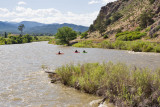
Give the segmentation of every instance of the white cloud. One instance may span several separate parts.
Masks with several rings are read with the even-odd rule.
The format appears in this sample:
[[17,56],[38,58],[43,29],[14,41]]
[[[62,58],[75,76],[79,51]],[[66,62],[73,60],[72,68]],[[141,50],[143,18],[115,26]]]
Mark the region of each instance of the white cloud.
[[117,1],[115,0],[101,0],[102,4],[106,4],[110,2]]
[[87,3],[89,4],[97,4],[101,2],[93,0],[89,2]]
[[92,1],[88,2],[88,4],[104,4],[102,5],[109,3],[110,2],[117,1],[115,0],[90,0]]
[[26,2],[22,1],[18,2],[18,5],[26,5]]
[[93,12],[91,13],[81,14],[70,12],[68,12],[64,13],[58,10],[53,8],[43,9],[37,9],[27,8],[20,6],[18,6],[12,10],[9,10],[5,8],[0,8],[0,20],[11,21],[19,22],[22,21],[34,21],[44,23],[50,24],[51,23],[71,23],[75,24],[88,26],[93,23],[93,20],[95,20],[98,14],[98,11]]

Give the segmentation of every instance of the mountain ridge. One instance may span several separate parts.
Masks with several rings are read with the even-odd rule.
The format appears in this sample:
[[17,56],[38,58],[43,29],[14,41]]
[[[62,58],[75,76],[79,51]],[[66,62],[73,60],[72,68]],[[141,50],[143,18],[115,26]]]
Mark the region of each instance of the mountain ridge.
[[38,34],[43,33],[54,34],[56,33],[58,28],[66,26],[70,27],[74,30],[78,32],[84,32],[88,30],[88,27],[80,25],[71,24],[67,23],[60,24],[56,23],[51,24],[47,24],[31,21],[24,21],[17,23],[19,22],[6,22],[0,21],[0,32],[2,33],[6,32],[15,33],[19,33],[18,29],[17,29],[20,24],[24,24],[25,26],[24,33],[30,33],[28,34],[36,33]]

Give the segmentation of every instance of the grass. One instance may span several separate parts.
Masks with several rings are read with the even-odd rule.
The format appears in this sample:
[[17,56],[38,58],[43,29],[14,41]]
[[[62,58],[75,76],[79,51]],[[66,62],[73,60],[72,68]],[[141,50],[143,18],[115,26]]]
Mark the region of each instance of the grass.
[[93,48],[97,47],[97,43],[96,45],[92,40],[87,40],[89,41],[83,40],[85,41],[82,41],[73,45],[75,47],[80,47]]
[[49,40],[48,44],[56,44],[56,40],[53,38]]
[[155,52],[160,53],[160,44],[156,43],[146,42],[140,40],[136,41],[121,41],[117,40],[114,42],[112,42],[105,40],[99,43],[95,43],[92,41],[86,41],[80,42],[76,44],[72,45],[75,47],[80,47],[95,48],[101,48],[112,49],[127,50],[138,52]]
[[89,63],[74,65],[73,64],[67,65],[57,68],[55,72],[56,72],[61,79],[61,82],[66,85],[73,87],[87,93],[94,94],[96,94],[100,96],[107,96],[108,101],[109,101],[120,106],[129,106],[133,107],[142,105],[145,106],[160,106],[160,70],[152,71],[146,68],[142,69],[134,67],[129,67],[125,64],[121,63],[114,64],[111,62],[107,62],[109,63],[101,63],[103,64],[97,63]]

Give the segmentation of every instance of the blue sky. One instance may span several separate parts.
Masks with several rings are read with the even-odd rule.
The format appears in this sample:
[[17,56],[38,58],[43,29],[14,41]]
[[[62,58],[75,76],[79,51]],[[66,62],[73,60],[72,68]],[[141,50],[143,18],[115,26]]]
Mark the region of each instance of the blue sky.
[[14,22],[27,21],[33,21],[50,24],[51,23],[71,23],[81,25],[88,26],[93,23],[93,22],[96,18],[99,12],[101,7],[105,5],[109,2],[116,1],[114,0],[0,0],[0,21],[10,21]]

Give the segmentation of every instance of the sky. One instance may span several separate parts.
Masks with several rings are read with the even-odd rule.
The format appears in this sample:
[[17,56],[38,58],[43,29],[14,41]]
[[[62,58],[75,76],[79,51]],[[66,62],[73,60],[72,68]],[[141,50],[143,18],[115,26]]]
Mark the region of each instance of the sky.
[[117,0],[0,0],[0,21],[18,22],[25,21],[34,21],[42,23],[50,24],[55,23],[70,23],[79,25],[88,26],[93,23],[93,22],[96,18],[99,12],[101,7],[106,5],[107,3],[112,2]]

